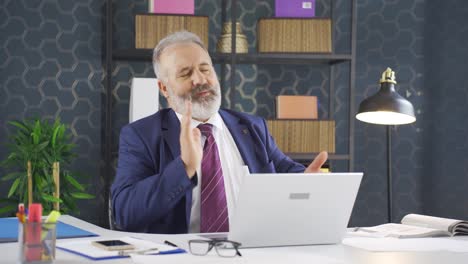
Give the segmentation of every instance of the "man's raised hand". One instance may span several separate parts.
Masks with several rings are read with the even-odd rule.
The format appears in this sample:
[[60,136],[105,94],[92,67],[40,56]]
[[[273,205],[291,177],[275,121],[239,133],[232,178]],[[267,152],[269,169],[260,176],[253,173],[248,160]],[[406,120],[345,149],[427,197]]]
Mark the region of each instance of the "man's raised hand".
[[183,115],[181,122],[180,142],[181,150],[181,158],[184,163],[187,174],[191,179],[195,174],[197,169],[201,164],[203,154],[203,150],[201,144],[201,131],[197,128],[191,128],[192,110],[192,105],[191,101],[187,100],[185,101],[186,107],[186,111]]
[[305,173],[319,173],[322,166],[326,161],[328,158],[328,153],[325,151],[321,151],[323,152],[320,152],[306,169],[304,172]]

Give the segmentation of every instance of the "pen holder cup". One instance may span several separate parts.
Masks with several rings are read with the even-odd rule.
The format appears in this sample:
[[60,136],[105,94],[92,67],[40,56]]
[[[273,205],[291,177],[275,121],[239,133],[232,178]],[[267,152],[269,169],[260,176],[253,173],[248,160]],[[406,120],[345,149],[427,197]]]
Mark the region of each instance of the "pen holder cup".
[[56,223],[27,222],[25,223],[19,224],[19,234],[18,238],[19,250],[19,263],[38,264],[53,263],[55,258],[56,242]]

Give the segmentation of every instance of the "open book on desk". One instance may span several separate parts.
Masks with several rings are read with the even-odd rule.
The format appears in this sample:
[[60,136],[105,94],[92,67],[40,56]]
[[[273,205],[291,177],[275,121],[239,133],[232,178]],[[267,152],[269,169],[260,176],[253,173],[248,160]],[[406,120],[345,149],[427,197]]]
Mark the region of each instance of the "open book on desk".
[[374,237],[386,237],[409,238],[431,237],[440,236],[468,235],[468,221],[457,220],[416,214],[409,214],[402,218],[401,224],[390,223],[372,227],[367,227],[357,228],[353,234]]

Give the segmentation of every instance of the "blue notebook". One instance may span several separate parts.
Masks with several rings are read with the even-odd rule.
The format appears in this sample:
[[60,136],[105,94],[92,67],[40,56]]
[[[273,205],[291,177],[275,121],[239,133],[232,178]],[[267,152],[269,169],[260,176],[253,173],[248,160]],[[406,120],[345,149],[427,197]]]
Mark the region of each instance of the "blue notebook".
[[[18,218],[0,218],[0,243],[12,242],[16,242],[18,239]],[[64,223],[59,221],[57,224],[57,239],[64,238],[90,237],[97,236],[99,235],[87,231]]]

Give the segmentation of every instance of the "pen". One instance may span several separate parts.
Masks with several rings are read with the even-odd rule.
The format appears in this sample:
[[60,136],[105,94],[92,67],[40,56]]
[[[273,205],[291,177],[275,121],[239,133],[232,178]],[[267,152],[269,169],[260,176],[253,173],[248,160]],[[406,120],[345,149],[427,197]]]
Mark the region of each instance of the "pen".
[[179,247],[177,245],[167,240],[166,241],[165,239],[164,244],[174,247]]

